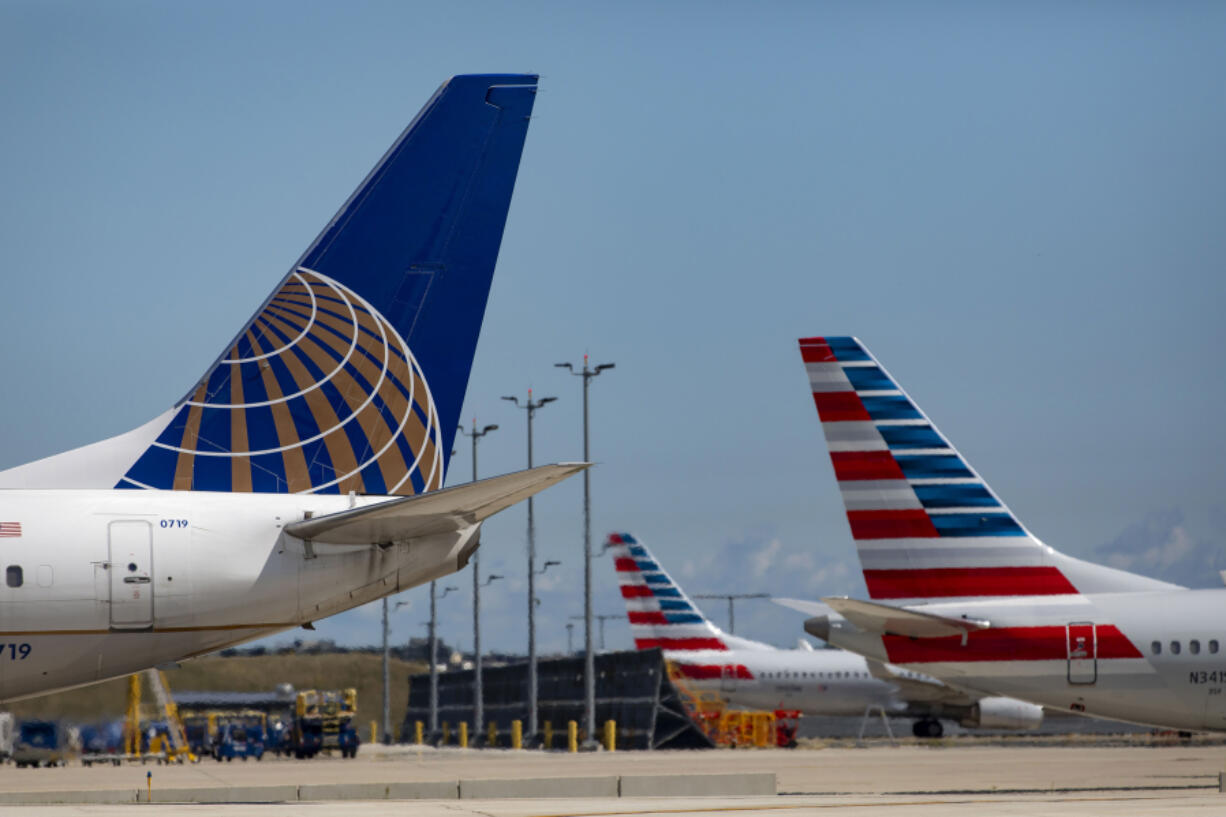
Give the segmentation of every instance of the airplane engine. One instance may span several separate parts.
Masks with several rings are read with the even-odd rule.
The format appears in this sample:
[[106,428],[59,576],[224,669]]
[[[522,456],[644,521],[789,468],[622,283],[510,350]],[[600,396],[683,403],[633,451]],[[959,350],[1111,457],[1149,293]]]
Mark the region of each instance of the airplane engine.
[[1012,698],[1004,697],[985,697],[969,708],[969,714],[959,722],[963,727],[1023,730],[1039,728],[1043,718],[1042,707]]

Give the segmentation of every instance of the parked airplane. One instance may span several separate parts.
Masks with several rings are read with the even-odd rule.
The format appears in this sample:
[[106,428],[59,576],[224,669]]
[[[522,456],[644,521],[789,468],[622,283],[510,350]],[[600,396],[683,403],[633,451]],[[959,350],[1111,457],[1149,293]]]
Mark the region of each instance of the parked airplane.
[[0,569],[0,701],[132,673],[310,622],[459,570],[479,544],[480,520],[587,466],[561,463],[442,490],[535,93],[535,75],[455,76],[440,88],[217,360],[174,407],[135,431],[0,473]]
[[695,690],[718,693],[727,703],[738,708],[771,710],[780,709],[799,710],[808,715],[867,715],[871,708],[887,713],[915,717],[913,732],[918,737],[939,737],[944,732],[939,717],[950,718],[969,728],[1037,729],[1044,714],[1039,706],[1007,698],[970,695],[927,676],[838,649],[814,650],[806,644],[795,649],[783,649],[723,632],[704,616],[642,543],[628,533],[610,534],[605,545],[612,555],[637,649],[660,648]]
[[1144,724],[1183,729],[1226,729],[1226,629],[1226,589],[1194,590],[1072,558],[1040,542],[1017,519],[856,338],[816,337],[798,341],[872,602],[838,597],[825,599],[832,611],[813,604],[807,632],[878,661],[888,661],[965,687],[1025,698],[1053,708]]

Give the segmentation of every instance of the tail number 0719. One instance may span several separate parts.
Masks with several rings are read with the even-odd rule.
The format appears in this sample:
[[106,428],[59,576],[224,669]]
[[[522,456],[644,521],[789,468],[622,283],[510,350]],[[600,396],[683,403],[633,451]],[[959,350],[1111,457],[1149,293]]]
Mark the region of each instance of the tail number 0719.
[[0,659],[17,660],[25,660],[30,654],[32,650],[30,643],[0,643]]

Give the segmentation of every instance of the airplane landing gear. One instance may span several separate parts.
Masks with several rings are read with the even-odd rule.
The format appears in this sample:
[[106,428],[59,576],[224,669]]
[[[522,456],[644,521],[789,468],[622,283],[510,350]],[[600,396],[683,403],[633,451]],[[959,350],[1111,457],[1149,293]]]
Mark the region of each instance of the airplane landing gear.
[[943,734],[943,727],[940,721],[934,718],[924,718],[914,722],[912,729],[914,736],[918,738],[940,738]]

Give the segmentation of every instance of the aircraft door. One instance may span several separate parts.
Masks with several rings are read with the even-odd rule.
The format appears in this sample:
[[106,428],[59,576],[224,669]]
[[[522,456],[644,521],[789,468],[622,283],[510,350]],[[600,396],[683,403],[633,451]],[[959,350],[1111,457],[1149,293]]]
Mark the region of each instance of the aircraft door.
[[720,688],[721,692],[735,692],[737,676],[737,665],[721,665],[721,679]]
[[1070,684],[1089,685],[1096,683],[1097,677],[1097,649],[1095,624],[1088,622],[1075,622],[1067,625],[1067,654],[1068,658],[1067,679]]
[[110,614],[111,629],[151,629],[153,618],[152,547],[152,526],[145,520],[124,520],[111,522],[109,528]]

